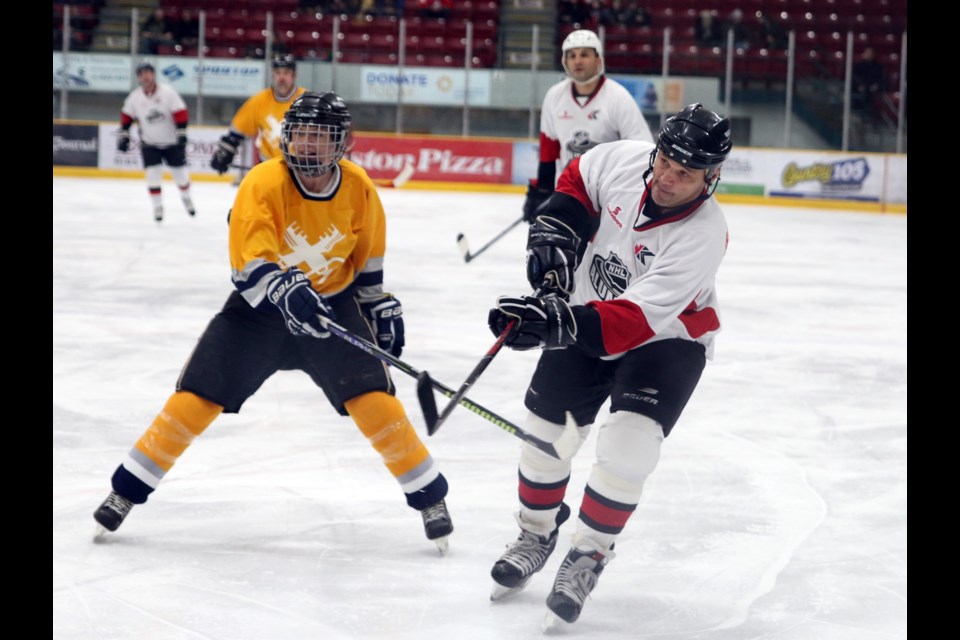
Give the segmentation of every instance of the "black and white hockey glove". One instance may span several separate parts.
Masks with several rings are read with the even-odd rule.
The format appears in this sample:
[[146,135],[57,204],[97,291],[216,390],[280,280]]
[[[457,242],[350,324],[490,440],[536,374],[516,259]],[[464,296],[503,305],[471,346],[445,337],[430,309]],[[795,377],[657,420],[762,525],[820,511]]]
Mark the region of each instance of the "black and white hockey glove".
[[580,244],[580,238],[570,227],[555,218],[540,214],[529,228],[528,236],[526,266],[528,283],[535,289],[545,293],[554,292],[566,297],[573,293],[575,287],[574,272],[577,266],[577,254]]
[[130,135],[129,131],[125,129],[121,129],[118,133],[117,140],[117,150],[121,152],[125,152],[129,151],[130,145]]
[[369,318],[375,334],[377,345],[394,356],[399,357],[405,344],[404,331],[404,324],[401,303],[391,294],[385,294],[385,296],[371,301],[361,301],[360,306]]
[[494,335],[499,337],[511,320],[517,320],[516,325],[504,341],[505,345],[516,350],[526,350],[540,348],[547,350],[564,348],[576,342],[577,330],[576,321],[568,304],[554,293],[539,297],[530,296],[520,297],[499,297],[496,308],[490,310],[488,317],[488,324]]
[[553,189],[539,187],[537,179],[531,179],[528,184],[528,188],[525,201],[523,207],[523,220],[529,224],[531,224],[535,221],[537,208],[552,195]]
[[308,277],[296,267],[289,269],[271,282],[267,288],[267,297],[279,309],[290,332],[298,336],[308,335],[321,338],[330,337],[330,332],[323,329],[319,316],[335,320],[335,314],[321,295],[314,290]]
[[219,138],[217,148],[210,162],[210,166],[220,174],[225,173],[229,168],[233,159],[237,152],[239,145],[244,139],[231,132]]

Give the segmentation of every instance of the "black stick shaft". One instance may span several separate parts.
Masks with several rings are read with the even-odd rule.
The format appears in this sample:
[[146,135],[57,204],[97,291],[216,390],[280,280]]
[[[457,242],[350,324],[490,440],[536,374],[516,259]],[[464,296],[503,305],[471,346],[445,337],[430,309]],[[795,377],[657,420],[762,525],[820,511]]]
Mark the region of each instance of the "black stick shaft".
[[510,321],[498,337],[495,343],[481,359],[455,394],[451,397],[449,402],[440,414],[434,424],[427,424],[428,435],[433,435],[452,412],[466,394],[469,389],[476,381],[501,349],[507,337],[516,323],[515,319]]

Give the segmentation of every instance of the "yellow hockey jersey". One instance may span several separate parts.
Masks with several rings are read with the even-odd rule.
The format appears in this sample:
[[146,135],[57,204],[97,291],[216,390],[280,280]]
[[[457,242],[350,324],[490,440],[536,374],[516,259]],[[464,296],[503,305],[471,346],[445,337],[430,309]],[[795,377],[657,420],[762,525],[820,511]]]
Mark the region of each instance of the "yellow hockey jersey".
[[339,174],[330,195],[321,197],[307,194],[299,185],[281,156],[256,165],[241,182],[229,218],[229,250],[233,283],[250,305],[257,307],[265,301],[267,285],[283,270],[296,266],[307,275],[316,291],[327,296],[338,294],[354,283],[360,297],[376,297],[382,293],[386,230],[385,214],[375,186],[363,168],[347,160],[339,161]]
[[258,137],[255,143],[261,162],[281,155],[279,146],[282,118],[295,99],[305,93],[306,89],[301,87],[297,87],[290,98],[283,102],[277,101],[272,88],[267,88],[251,96],[240,108],[235,115],[230,126],[230,130],[250,138]]

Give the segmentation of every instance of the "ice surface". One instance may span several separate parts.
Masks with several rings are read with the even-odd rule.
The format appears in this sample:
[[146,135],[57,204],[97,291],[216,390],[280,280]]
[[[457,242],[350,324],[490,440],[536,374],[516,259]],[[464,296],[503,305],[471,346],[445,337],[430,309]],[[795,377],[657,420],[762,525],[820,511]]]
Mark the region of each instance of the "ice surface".
[[[146,505],[136,507],[119,531],[94,544],[93,512],[109,491],[111,473],[165,402],[194,343],[231,290],[225,220],[236,188],[222,183],[194,183],[197,218],[186,217],[170,179],[164,182],[166,221],[155,224],[143,180],[53,178],[53,636],[59,640],[117,639],[330,640],[339,638],[497,640],[541,638],[546,594],[569,543],[570,521],[553,557],[525,591],[506,603],[490,603],[490,566],[516,535],[516,469],[520,440],[461,407],[428,439],[410,378],[395,370],[395,382],[412,420],[451,483],[448,504],[456,527],[445,558],[423,535],[420,516],[406,507],[397,485],[350,419],[338,417],[304,373],[278,373],[235,415],[221,416],[184,454]],[[907,638],[907,216],[725,204],[731,243],[717,280],[724,327],[699,387],[662,451],[661,461],[579,621],[552,634],[567,638],[742,640],[881,640]],[[494,341],[485,317],[498,295],[525,293],[523,227],[516,228],[474,261],[464,264],[455,242],[461,231],[476,250],[520,215],[522,195],[382,189],[390,223],[385,284],[404,304],[407,334],[403,360],[456,389]],[[467,395],[519,424],[524,416],[522,399],[537,353],[502,350]],[[592,461],[594,433],[576,459],[567,500],[576,511]]]

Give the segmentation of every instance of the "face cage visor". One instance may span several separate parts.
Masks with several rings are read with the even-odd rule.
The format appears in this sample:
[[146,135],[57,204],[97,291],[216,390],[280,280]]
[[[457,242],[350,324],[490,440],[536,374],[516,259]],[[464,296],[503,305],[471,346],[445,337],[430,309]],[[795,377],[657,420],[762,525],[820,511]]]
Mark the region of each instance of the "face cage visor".
[[347,148],[348,129],[338,125],[305,123],[295,122],[284,122],[281,128],[281,150],[287,165],[303,177],[316,177],[328,174],[344,155]]

